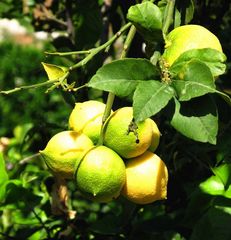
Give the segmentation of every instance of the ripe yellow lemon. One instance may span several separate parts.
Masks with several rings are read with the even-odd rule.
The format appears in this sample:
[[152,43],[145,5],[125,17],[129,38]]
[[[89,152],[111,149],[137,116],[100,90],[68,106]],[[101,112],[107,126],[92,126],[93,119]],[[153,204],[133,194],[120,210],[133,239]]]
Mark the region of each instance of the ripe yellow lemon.
[[[151,122],[146,120],[133,125],[131,124],[133,119],[133,111],[132,107],[123,107],[114,112],[109,118],[105,124],[104,131],[104,145],[112,149],[124,158],[130,158],[138,156],[145,152],[149,147],[151,143],[152,139],[153,132]],[[134,132],[128,130],[133,128]]]
[[188,24],[190,25],[186,25],[180,26],[172,30],[167,36],[165,42],[165,50],[163,54],[163,58],[167,61],[167,63],[171,66],[176,59],[183,53],[188,50],[200,48],[211,48],[219,51],[222,52],[222,47],[219,40],[214,34],[204,27],[199,25]]
[[44,150],[40,151],[41,155],[48,167],[51,172],[56,175],[63,178],[70,179],[74,177],[75,165],[79,163],[81,159],[88,150],[94,146],[93,143],[86,135],[72,131],[62,131],[53,136],[49,141],[46,146]]
[[150,121],[150,122],[152,126],[152,139],[150,147],[148,149],[149,151],[154,152],[157,148],[159,144],[160,140],[160,138],[161,134],[157,125],[152,119],[149,118],[146,120]]
[[157,200],[166,199],[167,193],[168,172],[165,163],[155,154],[147,150],[144,154],[135,158],[129,159],[126,163],[126,181],[121,193],[125,197],[132,202],[139,204],[146,204],[151,203]]
[[108,202],[118,197],[125,182],[125,165],[123,161],[119,155],[112,150],[104,146],[99,146],[90,150],[84,157],[79,165],[76,170],[76,180],[78,189],[88,198],[97,202]]
[[93,100],[89,100],[81,103],[76,103],[74,108],[71,113],[69,117],[69,125],[70,129],[71,129],[78,132],[82,132],[88,136],[94,143],[95,144],[97,143],[99,138],[102,122],[102,118],[105,108],[105,104],[101,102]]

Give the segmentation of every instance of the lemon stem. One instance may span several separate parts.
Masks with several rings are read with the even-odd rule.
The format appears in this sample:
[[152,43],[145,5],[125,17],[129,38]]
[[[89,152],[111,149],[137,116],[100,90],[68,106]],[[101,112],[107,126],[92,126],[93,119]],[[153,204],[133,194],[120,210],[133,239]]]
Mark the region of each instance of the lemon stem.
[[[97,145],[103,145],[104,127],[106,121],[110,115],[111,113],[113,103],[115,98],[115,94],[110,92],[108,94],[105,110],[103,115],[102,122],[101,131],[98,143]],[[134,25],[133,24],[130,28],[123,46],[123,49],[120,58],[122,59],[126,57],[133,39],[135,35],[136,31],[136,29]]]
[[164,39],[166,39],[166,35],[168,34],[168,30],[173,21],[173,16],[175,4],[175,0],[168,0],[168,2],[166,8],[166,12],[163,24],[163,26],[162,30]]

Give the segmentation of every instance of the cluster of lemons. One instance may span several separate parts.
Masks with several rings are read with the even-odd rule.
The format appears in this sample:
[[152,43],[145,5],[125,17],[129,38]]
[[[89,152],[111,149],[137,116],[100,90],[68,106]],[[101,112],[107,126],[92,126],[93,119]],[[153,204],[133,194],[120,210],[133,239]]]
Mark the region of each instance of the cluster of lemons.
[[[165,164],[154,152],[159,144],[160,132],[155,122],[149,118],[144,121],[136,123],[133,120],[133,111],[132,107],[124,107],[117,110],[111,114],[105,123],[102,131],[102,120],[106,105],[98,101],[91,100],[80,103],[77,103],[71,113],[69,119],[69,126],[70,130],[60,132],[53,136],[47,144],[46,148],[40,152],[48,167],[53,174],[59,177],[67,179],[74,179],[80,192],[88,198],[100,202],[108,202],[122,195],[132,202],[140,204],[145,204],[166,198],[167,192],[168,172]],[[103,139],[103,145],[98,145],[100,134]]]
[[[123,107],[112,113],[105,123],[101,132],[103,114],[105,110],[105,104],[92,100],[81,103],[77,103],[69,118],[69,126],[70,130],[61,132],[52,137],[44,150],[40,152],[51,172],[57,176],[64,178],[75,180],[78,188],[86,197],[99,202],[107,202],[122,195],[132,202],[140,204],[147,204],[162,199],[166,198],[167,192],[168,172],[165,163],[154,153],[159,144],[160,132],[155,122],[149,118],[142,122],[134,123],[133,118],[133,111],[132,107]],[[175,28],[167,35],[165,41],[165,50],[162,57],[170,67],[178,57],[183,53],[191,49],[206,48],[212,48],[222,52],[220,43],[216,36],[204,27],[197,25],[186,25]],[[98,146],[99,138],[103,140],[101,145]]]

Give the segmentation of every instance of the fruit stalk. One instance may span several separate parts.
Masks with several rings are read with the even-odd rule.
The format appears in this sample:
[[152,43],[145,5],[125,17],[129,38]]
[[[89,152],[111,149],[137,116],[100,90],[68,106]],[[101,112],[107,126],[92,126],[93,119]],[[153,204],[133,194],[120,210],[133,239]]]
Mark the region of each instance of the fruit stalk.
[[[109,93],[107,99],[106,105],[102,120],[102,125],[99,140],[97,145],[102,145],[103,143],[103,142],[104,124],[107,119],[110,115],[113,103],[115,98],[115,94],[110,92]],[[134,25],[131,26],[125,41],[124,44],[123,49],[121,55],[121,59],[126,57],[131,44],[136,32],[136,29]]]

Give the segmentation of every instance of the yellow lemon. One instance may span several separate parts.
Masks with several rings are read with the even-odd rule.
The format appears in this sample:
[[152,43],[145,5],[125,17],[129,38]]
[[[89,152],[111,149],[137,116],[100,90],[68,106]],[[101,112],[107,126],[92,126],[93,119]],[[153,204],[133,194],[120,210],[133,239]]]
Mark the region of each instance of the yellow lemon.
[[77,186],[80,191],[88,198],[97,202],[108,202],[118,197],[125,182],[125,165],[123,161],[119,155],[112,150],[104,146],[99,146],[90,150],[85,156],[79,165],[76,170],[76,176]]
[[63,178],[70,179],[74,177],[75,165],[79,163],[81,159],[88,150],[94,146],[92,141],[85,135],[74,131],[62,131],[53,136],[49,141],[46,146],[44,150],[40,151],[41,155],[48,167],[51,172],[56,175]]
[[130,158],[138,156],[145,152],[149,148],[151,144],[153,133],[151,122],[146,120],[136,124],[132,124],[133,116],[133,111],[132,107],[123,107],[114,112],[109,118],[105,124],[104,131],[104,145],[112,149],[124,158]]
[[180,26],[172,30],[167,36],[165,42],[165,50],[163,54],[163,58],[167,61],[167,63],[171,66],[176,59],[183,53],[188,50],[195,49],[207,48],[211,48],[219,51],[222,52],[222,47],[219,40],[214,34],[204,27],[199,25],[198,25],[188,24],[190,25],[186,25]]
[[159,144],[160,140],[160,138],[161,134],[157,125],[152,119],[149,118],[146,120],[150,121],[150,122],[152,126],[152,139],[150,147],[148,149],[149,151],[154,152],[157,148]]
[[126,165],[126,181],[124,186],[122,190],[122,195],[132,202],[139,204],[146,204],[151,203],[157,200],[166,199],[167,193],[168,172],[165,163],[155,154],[147,150],[145,153],[138,157],[127,160]]
[[93,100],[89,100],[81,103],[76,103],[74,108],[71,113],[69,117],[69,127],[75,131],[80,132],[82,132],[88,136],[94,143],[95,145],[98,141],[99,137],[102,123],[102,119],[105,108],[105,104],[101,102]]

